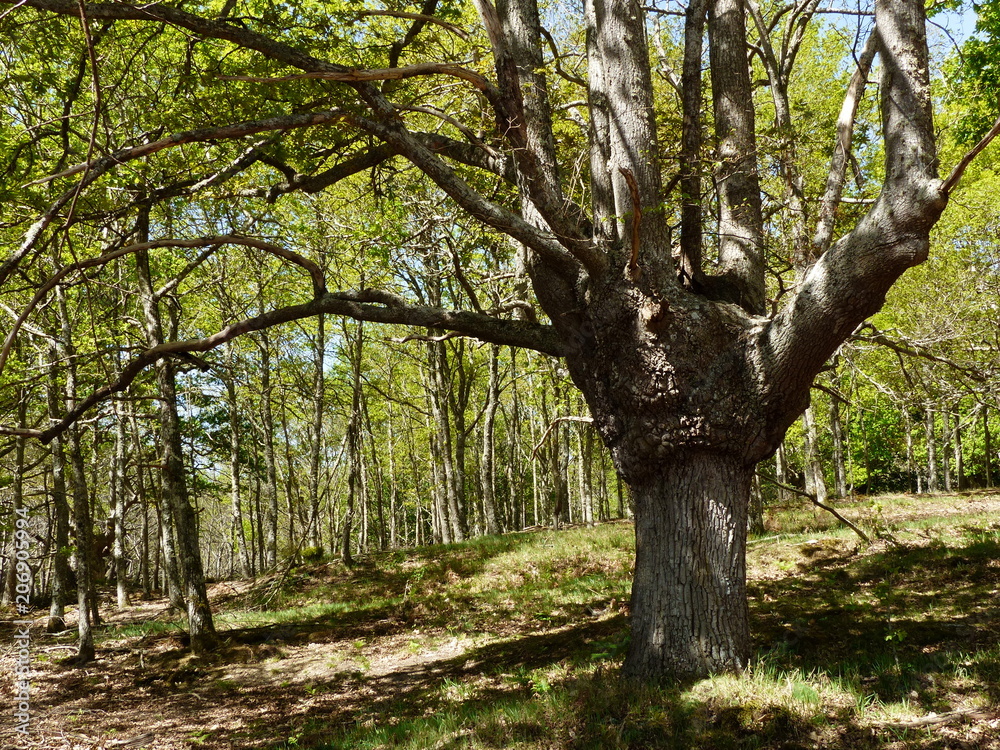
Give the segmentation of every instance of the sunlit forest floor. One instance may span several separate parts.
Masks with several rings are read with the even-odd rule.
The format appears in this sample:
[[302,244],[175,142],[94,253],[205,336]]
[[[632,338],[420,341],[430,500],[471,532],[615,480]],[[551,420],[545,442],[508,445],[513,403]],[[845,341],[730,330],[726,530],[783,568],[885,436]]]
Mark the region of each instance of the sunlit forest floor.
[[[350,748],[636,748],[923,748],[1000,748],[1000,495],[975,493],[960,496],[891,496],[839,504],[841,510],[879,540],[869,547],[831,518],[797,506],[769,511],[768,535],[750,542],[749,572],[755,652],[750,671],[682,686],[631,688],[616,678],[627,639],[627,610],[633,542],[629,523],[512,534],[455,545],[368,555],[349,571],[338,563],[303,566],[263,579],[212,584],[222,646],[201,658],[186,650],[179,620],[159,599],[117,613],[107,597],[96,662],[81,670],[59,664],[72,653],[73,633],[50,637],[33,630],[32,748]],[[13,667],[12,613],[0,633],[5,673]],[[2,682],[8,705],[12,703],[10,678]]]

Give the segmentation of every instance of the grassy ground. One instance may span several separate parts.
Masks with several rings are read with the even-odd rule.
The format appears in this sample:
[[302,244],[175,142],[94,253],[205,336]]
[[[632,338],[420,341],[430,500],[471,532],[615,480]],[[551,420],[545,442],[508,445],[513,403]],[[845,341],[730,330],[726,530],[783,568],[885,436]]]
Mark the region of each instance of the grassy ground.
[[203,658],[184,650],[180,626],[155,601],[116,615],[100,632],[100,661],[84,671],[58,665],[72,639],[37,636],[32,747],[112,748],[130,740],[149,748],[350,748],[535,748],[844,748],[1000,748],[1000,495],[970,495],[961,497],[886,497],[842,506],[844,511],[880,540],[872,546],[802,506],[771,511],[768,536],[750,541],[749,571],[755,658],[747,673],[662,688],[634,688],[616,678],[627,636],[627,606],[633,545],[631,526],[625,523],[486,538],[465,544],[369,556],[351,572],[334,563],[302,567],[279,579],[219,584],[213,588],[224,645]]

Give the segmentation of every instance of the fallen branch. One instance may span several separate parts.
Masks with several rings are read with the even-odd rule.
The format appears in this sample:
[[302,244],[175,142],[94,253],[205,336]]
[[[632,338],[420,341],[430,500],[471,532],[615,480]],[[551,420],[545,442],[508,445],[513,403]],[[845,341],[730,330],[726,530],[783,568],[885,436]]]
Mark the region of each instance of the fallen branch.
[[834,508],[823,503],[818,500],[815,494],[806,492],[795,487],[778,482],[757,472],[758,479],[765,481],[777,487],[793,493],[807,498],[816,506],[830,513],[853,531],[867,544],[872,544],[872,540],[857,526],[841,514]]
[[882,726],[901,729],[940,725],[965,720],[988,720],[998,718],[997,711],[981,709],[963,709],[940,714],[932,713],[912,721],[887,723]]

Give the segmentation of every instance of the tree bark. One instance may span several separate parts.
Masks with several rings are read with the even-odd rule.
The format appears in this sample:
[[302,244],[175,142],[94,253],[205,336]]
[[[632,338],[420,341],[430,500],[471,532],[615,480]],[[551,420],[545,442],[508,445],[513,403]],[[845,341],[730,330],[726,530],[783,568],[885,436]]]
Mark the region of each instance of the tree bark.
[[113,493],[112,508],[112,532],[114,537],[112,544],[112,563],[116,587],[117,606],[120,610],[131,606],[129,591],[128,566],[125,549],[126,533],[125,516],[128,506],[126,499],[126,423],[124,411],[120,401],[114,401],[115,427],[115,450],[113,471],[117,476],[117,492]]
[[[76,550],[75,554],[78,614],[78,646],[76,660],[82,664],[93,660],[95,656],[93,633],[93,616],[94,600],[93,583],[94,559],[93,530],[85,464],[82,449],[79,426],[74,424],[69,431],[66,448],[69,467],[69,490],[73,500],[74,527],[76,534]],[[61,332],[58,344],[60,359],[67,362],[64,390],[66,411],[71,411],[77,403],[77,392],[76,351],[74,345],[64,290],[59,289],[56,294],[58,315]]]
[[228,357],[229,375],[224,378],[226,390],[229,418],[231,532],[230,537],[233,565],[239,560],[241,573],[245,578],[252,574],[252,564],[250,559],[251,549],[247,539],[243,513],[243,500],[241,482],[242,472],[240,412],[237,398],[232,347],[229,347]]
[[[27,437],[22,435],[15,438],[14,443],[14,470],[12,480],[11,495],[13,518],[18,519],[24,507],[24,477]],[[14,526],[11,525],[10,553],[6,562],[6,573],[2,588],[2,604],[11,605],[16,601],[17,593],[15,589],[17,583],[16,574],[18,546],[14,534]],[[18,426],[23,429],[27,426],[27,392],[22,386],[16,390],[17,396],[16,406]],[[28,590],[27,595],[30,601],[32,591]]]
[[942,451],[942,467],[944,490],[949,493],[952,491],[952,460],[953,456],[952,429],[952,416],[946,408],[940,409],[942,424],[942,439],[941,443]]
[[981,407],[981,418],[983,426],[985,459],[985,475],[986,487],[989,488],[993,486],[992,458],[992,437],[989,425],[989,416],[987,404],[983,403]]
[[[162,458],[162,506],[169,511],[163,518],[164,526],[168,527],[171,518],[176,534],[178,564],[183,573],[184,595],[192,650],[199,652],[209,649],[215,641],[214,625],[205,583],[195,514],[188,499],[179,416],[177,412],[177,401],[174,364],[167,360],[160,360],[156,365],[157,383],[159,394],[159,417]],[[164,338],[158,303],[153,291],[147,251],[143,250],[135,254],[139,290],[144,310],[148,342],[151,347],[162,343]],[[140,242],[148,238],[148,216],[144,215],[140,223]]]
[[[59,436],[53,442],[51,449],[53,481],[52,493],[54,537],[52,592],[47,632],[59,632],[65,629],[65,605],[68,600],[70,588],[69,547],[70,514],[67,499],[66,467],[63,436]],[[63,413],[57,367],[58,350],[53,345],[50,349],[47,385],[47,397],[49,417],[53,420],[59,420]]]
[[487,392],[482,434],[482,451],[480,463],[480,484],[482,488],[483,511],[486,533],[492,535],[501,533],[496,504],[496,498],[494,469],[495,449],[495,422],[500,400],[499,373],[499,347],[491,346],[489,351]]
[[928,493],[935,493],[939,490],[938,477],[937,440],[935,425],[935,412],[929,401],[925,406],[925,434],[927,454],[927,489]]
[[276,461],[274,443],[274,424],[270,372],[271,365],[270,356],[270,341],[265,332],[260,338],[261,368],[261,417],[266,477],[265,481],[266,513],[263,567],[267,570],[273,570],[277,563],[278,535],[278,493]]
[[347,432],[348,468],[348,492],[342,540],[341,560],[349,567],[354,563],[351,549],[351,538],[353,526],[353,518],[357,496],[361,493],[362,473],[361,436],[361,410],[362,388],[361,370],[364,335],[363,323],[358,322],[353,346],[349,340],[349,356],[352,378],[352,397]]
[[314,342],[314,372],[312,402],[313,407],[310,454],[308,490],[309,496],[309,510],[308,533],[310,545],[317,549],[322,549],[321,529],[319,519],[320,493],[320,461],[322,453],[323,433],[323,421],[325,401],[325,316],[321,314],[317,320],[318,325],[316,338]]
[[818,440],[818,431],[815,420],[814,410],[811,405],[803,412],[804,434],[804,453],[806,484],[806,491],[815,496],[820,503],[826,502],[827,491],[822,462],[819,455]]
[[840,400],[836,396],[831,396],[830,409],[830,416],[831,432],[833,443],[833,456],[835,487],[836,497],[844,499],[848,495],[846,466],[845,461],[845,445],[843,425],[841,418]]
[[725,287],[719,289],[712,295],[739,304],[750,312],[760,314],[764,308],[764,249],[760,191],[757,167],[757,151],[754,108],[747,61],[745,10],[742,0],[709,0],[709,26],[711,72],[717,140],[717,164],[715,176],[719,201],[719,267]]
[[656,472],[630,484],[635,498],[636,558],[632,594],[632,637],[624,666],[625,674],[644,680],[658,681],[666,675],[680,678],[695,677],[716,671],[742,670],[750,657],[750,635],[745,576],[746,508],[753,468],[740,459],[714,453],[692,452],[670,456]]
[[967,483],[965,475],[965,470],[963,448],[961,410],[961,402],[956,404],[955,425],[953,436],[953,448],[955,463],[955,471],[958,491],[963,491],[967,489]]

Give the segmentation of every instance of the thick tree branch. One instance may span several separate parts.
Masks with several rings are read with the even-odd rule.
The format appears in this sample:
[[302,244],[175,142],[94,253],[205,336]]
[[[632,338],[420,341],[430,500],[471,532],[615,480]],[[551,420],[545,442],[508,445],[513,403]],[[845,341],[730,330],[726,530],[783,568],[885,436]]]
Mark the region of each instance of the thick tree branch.
[[[115,2],[84,4],[84,11],[89,19],[107,21],[130,20],[163,22],[192,32],[200,36],[230,41],[242,47],[259,52],[269,58],[303,70],[322,70],[346,72],[350,69],[320,59],[239,25],[233,24],[223,19],[215,20],[203,18],[171,6],[155,2],[141,5]],[[80,8],[77,0],[28,0],[20,4],[40,10],[66,16],[79,16]],[[14,0],[0,0],[0,4],[11,4]]]
[[288,171],[287,181],[268,187],[249,188],[237,191],[237,195],[262,198],[273,203],[279,196],[298,191],[311,194],[319,192],[342,180],[360,172],[378,166],[398,153],[394,148],[386,144],[380,145],[352,156],[324,171],[314,175],[298,174],[295,170],[273,162],[266,162],[280,171]]
[[491,0],[475,0],[476,7],[487,31],[494,57],[500,101],[491,103],[500,117],[498,124],[506,139],[514,149],[513,156],[519,175],[518,183],[523,199],[531,203],[524,206],[524,214],[529,223],[550,228],[564,245],[584,266],[592,276],[599,277],[607,267],[607,261],[586,230],[584,217],[564,196],[560,185],[558,161],[556,157],[551,113],[540,41],[541,31],[536,2],[532,0],[501,0],[495,8]]
[[266,83],[276,83],[307,79],[329,80],[347,83],[398,80],[430,75],[447,75],[467,81],[484,94],[491,101],[500,99],[500,94],[492,84],[476,72],[455,64],[427,62],[398,68],[363,70],[354,69],[343,71],[321,71],[277,77],[231,76],[219,76],[220,80]]
[[175,134],[164,139],[134,147],[127,148],[97,160],[84,162],[59,173],[28,184],[32,185],[47,182],[61,177],[84,173],[79,182],[63,193],[27,231],[21,245],[7,260],[0,264],[0,288],[26,256],[37,247],[45,231],[69,202],[100,177],[121,163],[152,154],[164,149],[188,143],[240,137],[254,133],[324,124],[344,118],[344,113],[339,110],[298,114],[222,126],[202,128]]
[[702,225],[702,124],[701,120],[702,98],[702,64],[704,28],[708,5],[706,0],[691,0],[685,14],[684,53],[681,80],[682,116],[682,128],[679,177],[681,201],[680,271],[686,278],[687,283],[692,284],[702,277],[703,236]]
[[[93,20],[141,20],[165,22],[203,36],[230,41],[244,48],[256,51],[271,59],[310,73],[329,73],[344,74],[344,81],[355,88],[361,97],[373,110],[378,121],[378,128],[366,127],[369,132],[379,129],[379,137],[396,147],[402,155],[423,171],[465,209],[478,218],[530,247],[565,276],[576,278],[578,262],[594,271],[602,269],[602,257],[588,237],[572,221],[562,224],[556,220],[568,214],[550,211],[547,220],[556,233],[555,238],[537,229],[474,192],[403,126],[393,105],[370,82],[353,77],[358,71],[320,59],[258,33],[223,21],[210,20],[158,3],[136,6],[125,3],[85,5],[87,16]],[[516,149],[525,145],[522,127],[523,118],[519,112],[508,111],[513,101],[509,93],[502,90],[511,73],[516,77],[516,65],[501,80],[500,97],[490,100],[501,122],[503,132]],[[28,0],[27,5],[44,11],[76,16],[80,6],[72,0]],[[12,268],[29,251],[30,247],[12,258]],[[9,272],[5,264],[0,269],[0,284]],[[48,223],[32,229],[38,236]],[[561,244],[570,248],[570,253],[555,248]],[[492,98],[493,88],[488,87],[483,93]],[[524,153],[517,151],[519,161]]]
[[765,270],[760,188],[757,165],[757,148],[754,106],[746,57],[746,24],[743,3],[738,0],[709,0],[709,34],[713,107],[717,140],[717,163],[715,172],[719,203],[719,269],[734,289],[736,302],[752,313],[763,314]]
[[552,327],[512,320],[502,320],[483,314],[408,304],[398,296],[377,290],[362,290],[355,292],[325,293],[307,303],[280,308],[230,325],[212,335],[194,340],[169,342],[150,348],[127,364],[115,382],[98,389],[81,401],[57,423],[39,433],[33,432],[29,435],[47,443],[63,432],[96,404],[129,387],[143,370],[165,357],[210,351],[239,336],[326,313],[346,316],[358,320],[442,329],[477,338],[492,343],[533,349],[556,357],[563,354],[564,342]]
[[[353,117],[354,124],[380,138],[390,144],[422,171],[465,210],[480,221],[512,237],[533,250],[545,261],[568,277],[576,277],[581,263],[569,253],[555,236],[531,225],[520,216],[489,200],[474,190],[400,122],[390,117],[388,112],[377,112],[387,116],[376,119]],[[389,103],[380,97],[375,102],[378,107],[392,107]]]
[[762,388],[765,407],[785,416],[775,421],[765,442],[777,446],[776,435],[783,433],[807,403],[810,382],[829,357],[862,321],[882,308],[888,289],[905,270],[926,260],[930,230],[945,207],[947,199],[937,175],[923,3],[919,0],[879,0],[876,9],[879,44],[883,59],[882,103],[887,174],[880,198],[852,232],[829,249],[809,271],[796,294],[771,323],[761,323],[750,358]]
[[833,237],[837,207],[841,201],[847,166],[851,152],[853,133],[857,109],[866,86],[868,77],[877,49],[877,35],[873,32],[867,40],[849,84],[837,121],[837,139],[832,157],[825,189],[820,205],[817,226],[812,242],[814,256],[818,257],[829,249]]

